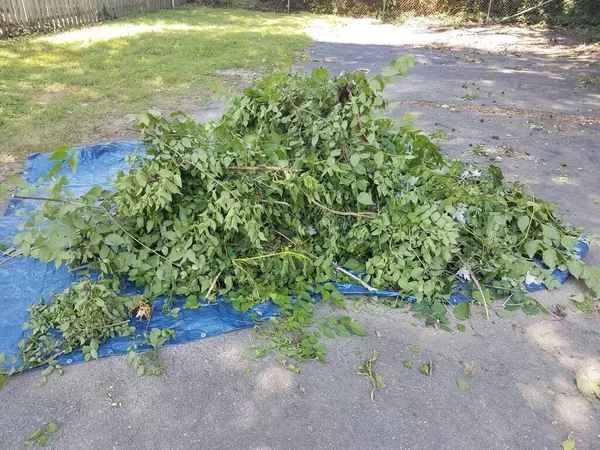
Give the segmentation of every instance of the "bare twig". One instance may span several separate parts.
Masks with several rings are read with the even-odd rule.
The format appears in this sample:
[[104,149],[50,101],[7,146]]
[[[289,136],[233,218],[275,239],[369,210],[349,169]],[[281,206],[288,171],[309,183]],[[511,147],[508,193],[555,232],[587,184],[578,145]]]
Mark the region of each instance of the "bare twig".
[[490,318],[489,311],[487,303],[487,300],[480,284],[478,280],[473,272],[468,265],[468,269],[474,283],[478,289],[482,297],[482,301],[483,301],[486,312],[486,319],[489,320]]
[[129,323],[130,321],[131,320],[127,320],[113,324],[102,326],[94,328],[94,330],[106,329],[107,328],[112,328]]
[[47,359],[32,367],[30,368],[33,369],[34,369],[45,365],[50,363],[52,361],[64,354],[65,352],[66,351],[62,350],[51,356]]
[[1,261],[0,264],[0,265],[4,264],[12,259],[17,257],[23,254],[21,253],[23,252],[18,252],[18,253],[11,255],[7,258],[6,259]]
[[264,171],[287,172],[294,172],[294,169],[289,167],[274,166],[260,165],[255,166],[232,166],[228,167],[228,169],[240,171],[259,171],[264,170]]
[[279,205],[290,207],[291,206],[288,202],[275,200],[269,199],[263,199],[265,198],[259,200],[262,203],[270,203],[274,204]]
[[373,219],[375,217],[375,213],[369,212],[362,212],[342,211],[338,211],[330,208],[320,203],[313,199],[309,200],[314,204],[334,214],[345,216],[351,216],[369,219]]
[[89,264],[85,264],[73,268],[69,268],[68,271],[70,273],[80,270],[82,270],[87,268],[91,265]]
[[555,314],[538,299],[534,297],[532,297],[541,307],[549,313],[558,321],[562,324],[566,326],[562,319]]
[[23,200],[29,200],[46,201],[51,202],[68,203],[69,201],[61,199],[50,198],[46,197],[27,196],[17,195],[13,195],[13,198]]
[[296,243],[293,241],[288,237],[282,233],[277,230],[273,229],[273,232],[284,238],[290,242],[291,243],[295,245]]

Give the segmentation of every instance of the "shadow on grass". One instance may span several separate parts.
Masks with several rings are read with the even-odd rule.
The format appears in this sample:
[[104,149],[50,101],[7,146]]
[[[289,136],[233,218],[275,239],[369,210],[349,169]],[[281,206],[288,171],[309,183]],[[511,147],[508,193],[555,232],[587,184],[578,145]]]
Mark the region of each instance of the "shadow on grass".
[[88,143],[115,138],[115,130],[109,126],[117,120],[120,128],[127,114],[139,113],[148,108],[172,108],[181,104],[198,104],[206,99],[208,83],[222,81],[216,72],[221,70],[265,71],[305,48],[311,41],[299,32],[306,20],[299,16],[290,17],[230,10],[192,9],[187,8],[149,14],[47,36],[0,42],[0,124],[3,128],[3,136],[0,140],[0,154],[22,158],[32,151],[47,151],[59,144]]

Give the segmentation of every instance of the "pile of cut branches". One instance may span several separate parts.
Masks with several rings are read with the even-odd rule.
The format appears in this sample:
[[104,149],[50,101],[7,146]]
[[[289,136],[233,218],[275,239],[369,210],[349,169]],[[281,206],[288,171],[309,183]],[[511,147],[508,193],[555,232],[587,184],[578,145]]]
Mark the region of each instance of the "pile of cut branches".
[[[307,291],[316,291],[341,306],[344,298],[328,281],[346,277],[339,266],[365,272],[361,282],[415,297],[414,310],[426,316],[428,323],[446,326],[443,306],[459,280],[467,284],[477,302],[487,307],[493,298],[512,296],[506,307],[533,312],[539,305],[525,294],[522,282],[535,280],[552,289],[560,284],[550,275],[555,268],[566,269],[600,294],[600,270],[585,265],[572,250],[580,232],[567,226],[553,213],[553,205],[534,198],[522,184],[506,183],[497,166],[486,170],[443,157],[431,140],[401,119],[392,119],[384,113],[391,108],[382,93],[391,75],[405,75],[413,59],[405,56],[385,67],[380,76],[370,77],[362,69],[331,78],[324,68],[316,68],[308,75],[293,72],[288,65],[259,80],[234,99],[220,121],[202,125],[178,112],[167,118],[149,111],[138,124],[146,152],[131,157],[131,171],[119,174],[111,190],[96,187],[77,199],[64,188],[68,181],[62,176],[51,183],[43,200],[14,242],[17,251],[43,261],[75,266],[99,273],[101,278],[125,280],[145,288],[145,295],[150,302],[159,295],[186,297],[185,306],[193,308],[221,294],[243,312],[270,298],[301,327],[311,323],[312,303]],[[301,331],[293,343],[304,345]],[[35,187],[20,193],[35,196]],[[322,354],[321,347],[305,355]],[[306,341],[306,348],[313,349],[313,342]]]

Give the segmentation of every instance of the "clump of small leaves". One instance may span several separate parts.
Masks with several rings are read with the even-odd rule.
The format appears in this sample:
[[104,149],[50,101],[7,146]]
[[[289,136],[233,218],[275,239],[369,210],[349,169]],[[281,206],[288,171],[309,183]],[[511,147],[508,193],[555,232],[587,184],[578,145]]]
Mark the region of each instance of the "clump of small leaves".
[[600,300],[581,293],[571,296],[571,301],[573,301],[575,305],[576,310],[579,312],[590,315],[596,314],[600,314]]
[[9,375],[9,372],[6,367],[4,367],[7,361],[6,353],[2,352],[1,354],[0,352],[0,389],[2,389],[6,383],[8,379]]
[[594,76],[586,74],[584,74],[579,77],[579,82],[583,85],[600,85],[600,77],[598,76]]
[[[143,342],[132,345],[129,349],[127,361],[132,367],[138,377],[145,376],[157,376],[164,375],[164,360],[159,357],[159,349],[162,348],[167,341],[175,337],[176,333],[175,330],[154,328],[149,332],[145,333],[146,338]],[[135,353],[135,350],[144,346],[148,346],[152,349],[141,353]]]
[[475,144],[474,146],[473,144],[472,150],[474,154],[479,155],[487,156],[487,153],[483,144]]
[[430,377],[432,376],[433,372],[433,364],[431,361],[428,363],[423,363],[419,365],[419,372],[424,375]]
[[19,342],[21,365],[18,370],[47,365],[42,372],[42,382],[45,383],[46,377],[56,370],[62,374],[62,369],[55,358],[78,349],[82,350],[84,360],[98,357],[99,346],[110,337],[131,335],[133,331],[128,318],[128,306],[132,301],[132,297],[122,297],[118,295],[113,282],[106,280],[95,281],[85,278],[74,283],[61,293],[54,295],[50,303],[41,299],[40,303],[31,305],[29,318],[25,325],[25,330],[30,330],[25,339]]
[[374,394],[377,389],[381,389],[386,387],[382,376],[374,371],[373,366],[377,360],[380,352],[376,349],[373,350],[373,355],[371,358],[364,361],[358,366],[358,372],[354,373],[357,375],[362,375],[367,376],[371,384],[372,388],[370,395],[371,400],[374,401]]
[[[67,187],[67,179],[55,169],[42,185],[29,186],[22,180],[15,180],[20,198],[36,198],[41,204],[31,212],[13,243],[15,252],[47,262],[95,271],[117,304],[108,322],[92,311],[87,331],[76,345],[92,358],[106,333],[127,333],[124,313],[130,301],[118,296],[118,286],[105,280],[123,280],[145,288],[144,295],[150,303],[160,295],[185,298],[184,307],[195,308],[221,294],[238,310],[247,311],[260,302],[271,300],[279,306],[282,318],[270,320],[262,332],[272,340],[270,346],[254,348],[257,355],[276,349],[286,358],[324,360],[326,350],[319,340],[326,330],[339,336],[362,333],[354,322],[338,323],[323,330],[310,330],[314,306],[310,291],[320,294],[323,299],[343,308],[344,296],[327,281],[336,280],[395,290],[401,298],[412,295],[416,303],[411,309],[433,326],[448,329],[445,304],[459,279],[485,309],[494,299],[512,295],[506,308],[536,311],[538,306],[525,298],[523,282],[531,279],[552,289],[561,285],[550,274],[555,268],[566,269],[600,295],[600,269],[587,266],[571,251],[582,231],[570,228],[555,215],[553,205],[532,197],[523,185],[505,182],[500,168],[479,169],[460,161],[445,158],[427,136],[385,115],[387,104],[382,91],[392,75],[405,76],[414,59],[407,56],[392,62],[373,78],[359,70],[331,78],[324,68],[315,68],[308,74],[292,71],[289,64],[248,86],[216,123],[200,124],[179,112],[166,117],[156,112],[146,113],[138,125],[146,153],[130,155],[131,170],[119,173],[108,190],[99,185],[78,198]],[[49,346],[23,348],[41,363],[60,348],[47,336]],[[50,157],[76,167],[73,155],[62,148]],[[73,323],[67,314],[47,324],[59,329]],[[74,342],[67,342],[64,351],[76,348]],[[532,259],[543,259],[543,268]],[[358,271],[359,277],[342,267]]]
[[589,401],[593,401],[595,399],[600,398],[600,380],[591,378],[585,374],[577,377],[575,381],[576,381],[576,385],[581,394],[585,396]]
[[36,444],[40,446],[44,446],[47,442],[48,437],[52,434],[59,430],[59,427],[56,423],[52,422],[46,425],[46,426],[38,428],[31,433],[24,442],[24,445],[30,447]]

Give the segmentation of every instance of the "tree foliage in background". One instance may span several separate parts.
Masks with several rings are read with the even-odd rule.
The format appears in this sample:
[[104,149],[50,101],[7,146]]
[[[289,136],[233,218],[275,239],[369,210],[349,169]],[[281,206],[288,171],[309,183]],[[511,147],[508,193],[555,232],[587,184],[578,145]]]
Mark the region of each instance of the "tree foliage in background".
[[[485,19],[489,10],[491,19],[501,19],[518,13],[526,9],[539,5],[543,0],[492,0],[490,9],[490,0],[314,0],[292,0],[289,4],[290,11],[324,14],[335,14],[345,16],[371,16],[392,19],[411,16],[445,15],[463,17],[467,19]],[[544,22],[549,24],[579,27],[600,25],[600,3],[596,0],[553,0],[552,2],[535,9],[516,20],[534,23]],[[287,0],[206,0],[201,3],[219,7],[229,7],[264,10],[287,11],[288,4]]]

